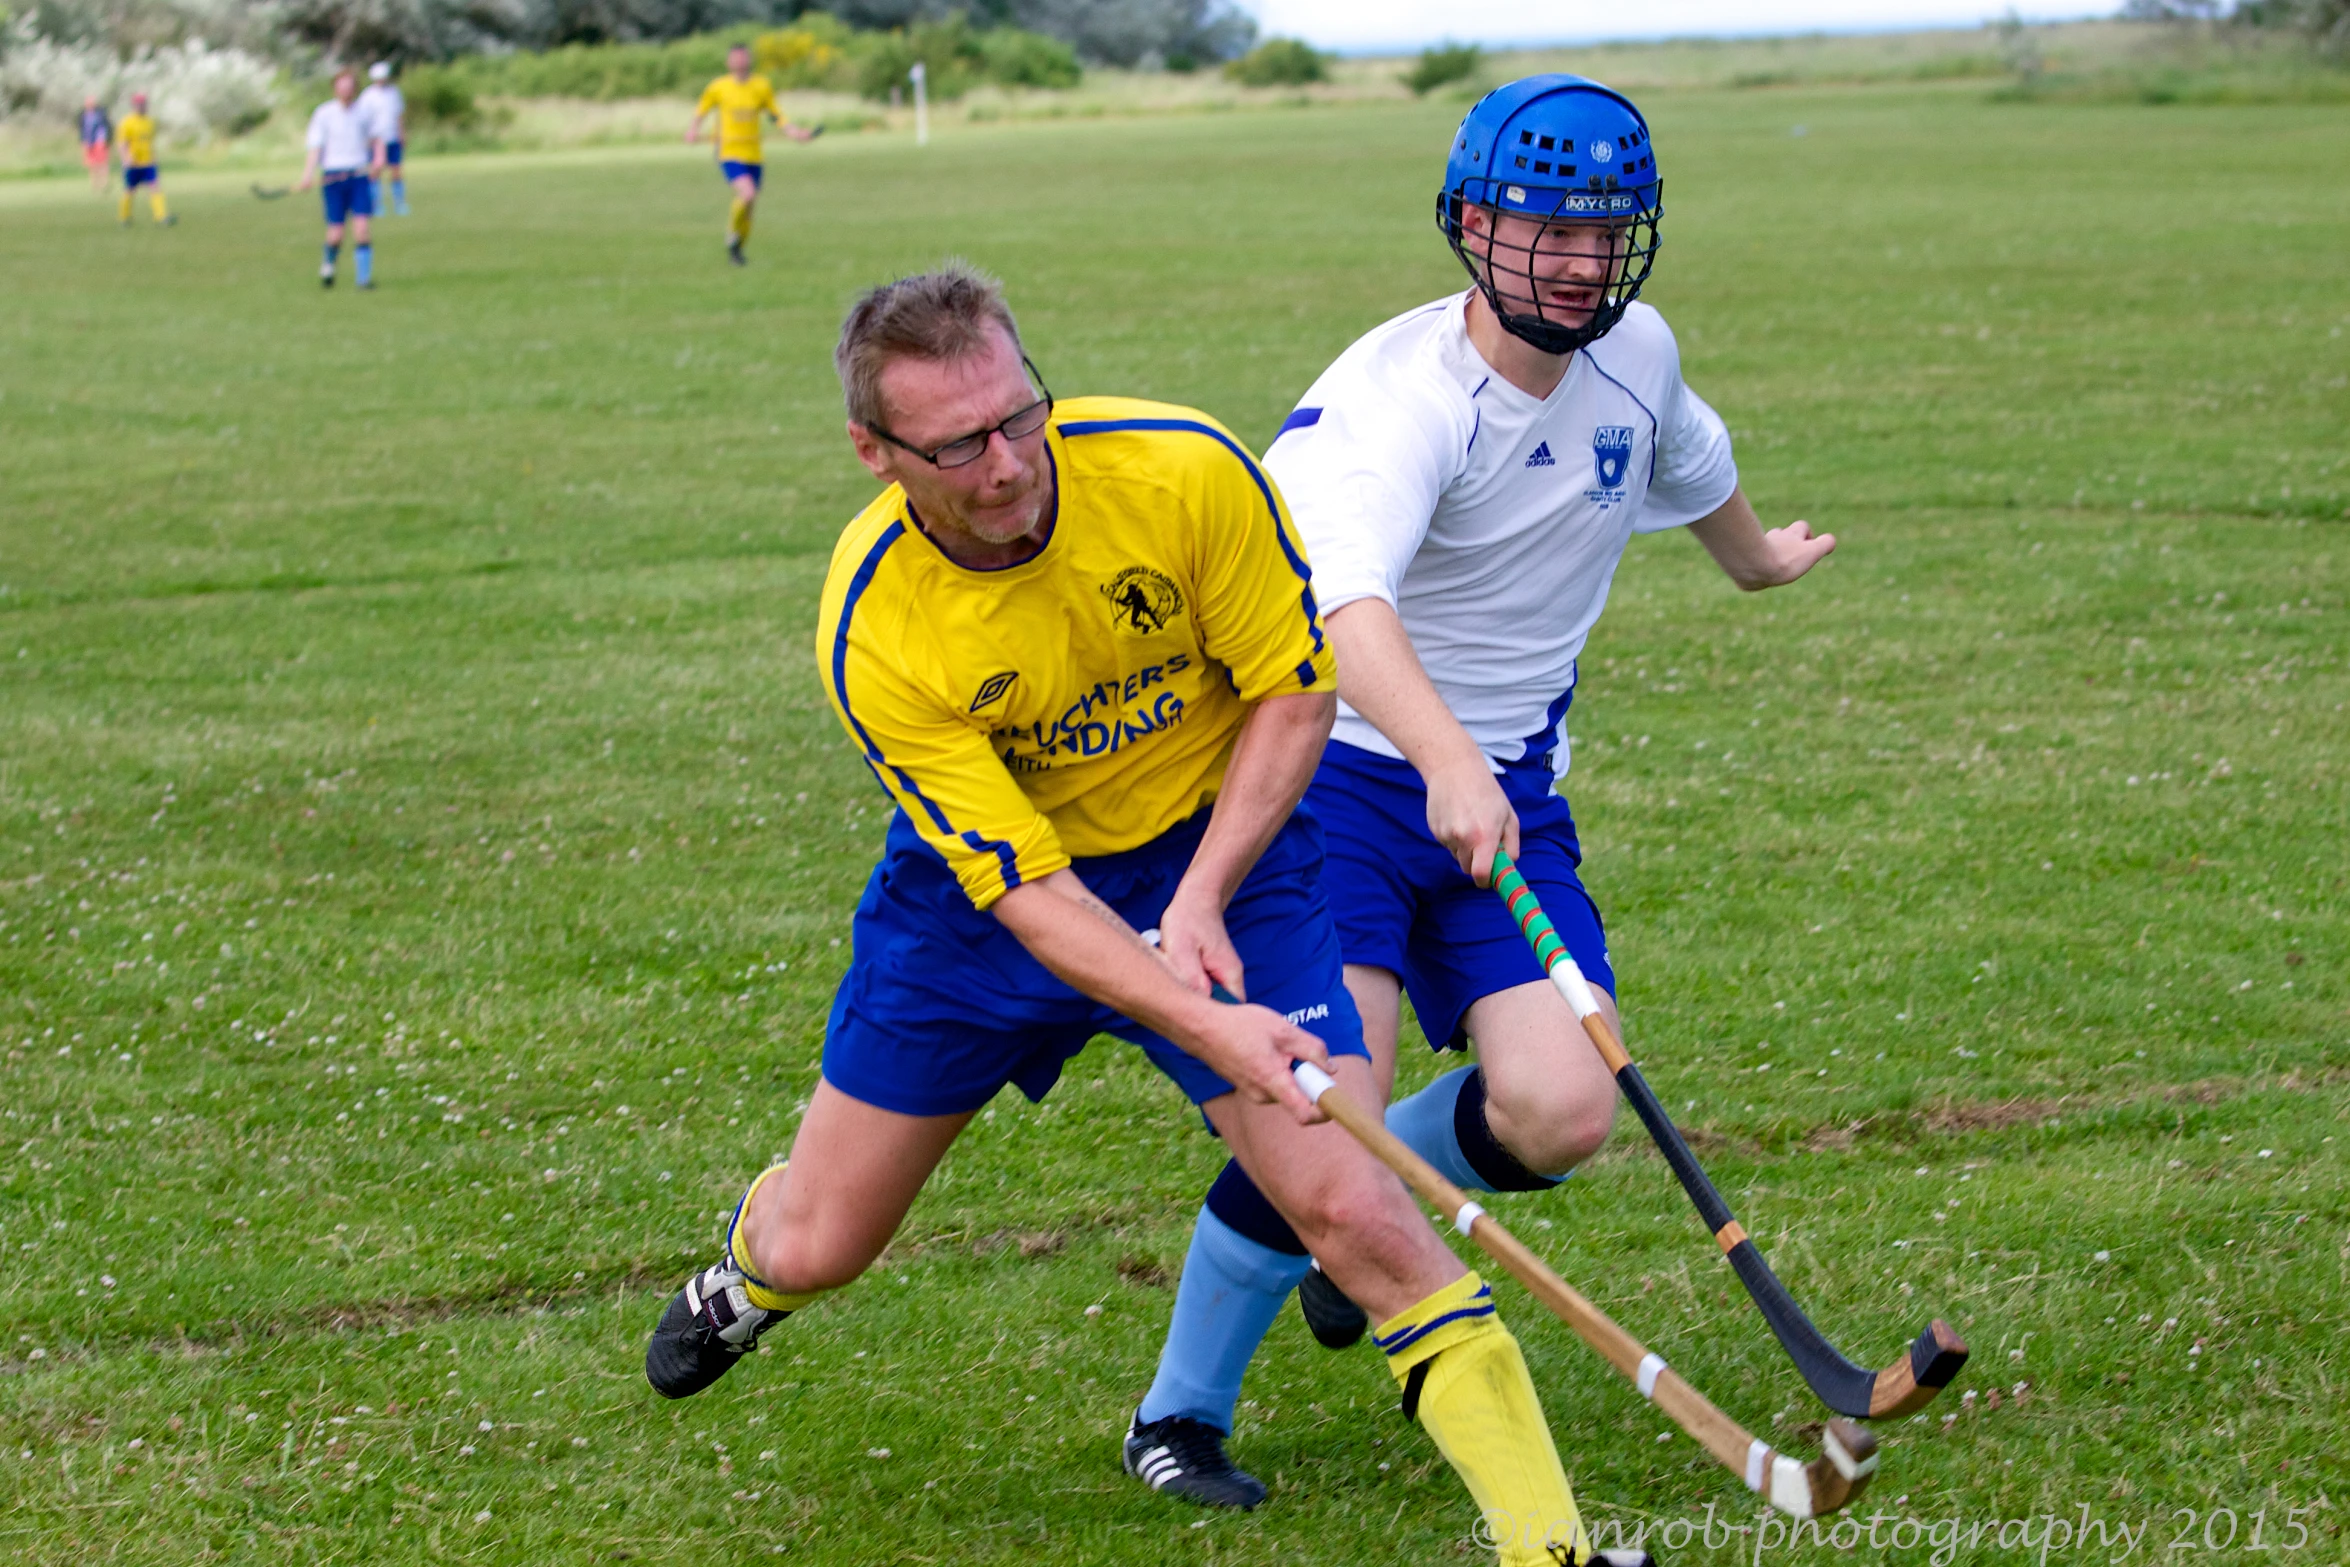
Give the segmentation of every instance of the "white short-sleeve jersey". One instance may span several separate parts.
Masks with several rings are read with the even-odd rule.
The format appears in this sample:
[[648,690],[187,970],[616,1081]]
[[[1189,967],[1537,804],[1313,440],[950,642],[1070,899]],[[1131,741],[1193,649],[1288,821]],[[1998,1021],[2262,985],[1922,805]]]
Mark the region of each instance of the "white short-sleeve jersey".
[[320,153],[320,169],[329,175],[367,169],[373,161],[372,142],[377,139],[369,119],[356,102],[347,108],[337,99],[329,99],[315,108],[306,132],[306,146]]
[[[1728,433],[1719,416],[1682,382],[1676,341],[1656,310],[1636,302],[1608,335],[1574,354],[1562,383],[1545,399],[1532,398],[1492,371],[1466,335],[1466,292],[1394,318],[1357,340],[1310,388],[1265,455],[1308,547],[1314,591],[1324,614],[1368,596],[1393,605],[1438,693],[1496,767],[1549,756],[1555,773],[1568,769],[1565,719],[1577,663],[1631,534],[1687,525],[1720,507],[1738,483]],[[1394,758],[1398,749],[1342,700],[1334,738]]]
[[381,83],[368,86],[358,95],[356,106],[367,119],[372,133],[377,139],[388,143],[401,140],[404,111],[404,96],[398,87],[389,83]]

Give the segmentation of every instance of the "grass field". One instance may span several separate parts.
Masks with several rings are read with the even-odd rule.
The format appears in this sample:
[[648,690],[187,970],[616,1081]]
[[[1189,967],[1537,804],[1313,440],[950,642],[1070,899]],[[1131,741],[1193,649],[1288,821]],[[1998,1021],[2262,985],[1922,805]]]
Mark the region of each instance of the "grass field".
[[[1364,327],[1458,283],[1426,216],[1451,106],[972,129],[929,148],[855,137],[779,158],[749,271],[720,263],[718,182],[683,148],[424,162],[381,243],[377,295],[317,291],[311,203],[256,204],[229,175],[181,180],[178,229],[125,231],[71,181],[0,186],[0,1028],[9,1151],[0,1175],[0,1552],[33,1563],[244,1561],[1396,1562],[1469,1560],[1470,1507],[1368,1353],[1325,1355],[1287,1314],[1252,1376],[1236,1448],[1275,1496],[1246,1518],[1186,1512],[1118,1475],[1115,1437],[1146,1381],[1213,1144],[1135,1052],[1097,1044],[1041,1109],[1009,1095],[972,1127],[884,1262],[698,1401],[663,1406],[641,1382],[641,1337],[751,1171],[790,1141],[883,806],[821,702],[807,642],[829,541],[871,489],[842,438],[827,348],[855,289],[953,251],[1001,271],[1052,386],[1196,402],[1261,444],[1317,369]],[[1695,383],[1730,421],[1757,505],[1837,531],[1839,553],[1799,589],[1742,599],[1678,536],[1639,541],[1585,665],[1571,783],[1638,1053],[1778,1269],[1840,1342],[1878,1362],[1940,1312],[1976,1346],[1964,1390],[1889,1429],[1875,1510],[1956,1536],[1939,1561],[2113,1560],[2051,1539],[2047,1516],[2133,1530],[2132,1560],[2269,1547],[2286,1563],[2342,1561],[2350,1106],[2350,665],[2350,294],[2350,115],[2331,109],[2021,107],[1917,87],[1652,95],[1671,204],[1657,285]],[[1629,1118],[1610,1151],[1560,1195],[1503,1201],[1504,1217],[1737,1417],[1788,1442],[1817,1414]],[[1755,1524],[1750,1501],[1513,1287],[1501,1287],[1583,1497],[1604,1519]],[[1718,1532],[1669,1551],[1673,1564],[1840,1554]]]

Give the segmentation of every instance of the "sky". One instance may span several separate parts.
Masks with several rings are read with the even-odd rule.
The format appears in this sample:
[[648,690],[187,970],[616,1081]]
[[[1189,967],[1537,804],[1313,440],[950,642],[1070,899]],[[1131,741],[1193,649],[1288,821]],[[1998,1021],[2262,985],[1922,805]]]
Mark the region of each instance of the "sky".
[[[1447,38],[1492,45],[1695,35],[1759,35],[1819,31],[1877,31],[1947,26],[1973,27],[2009,11],[2005,0],[1703,0],[1650,0],[1628,5],[1619,0],[1508,0],[1466,7],[1455,0],[1241,0],[1258,19],[1263,35],[1300,37],[1320,48],[1347,52],[1420,47]],[[2054,19],[2119,8],[2078,1],[2068,6],[2020,3],[2015,8],[2028,20]]]

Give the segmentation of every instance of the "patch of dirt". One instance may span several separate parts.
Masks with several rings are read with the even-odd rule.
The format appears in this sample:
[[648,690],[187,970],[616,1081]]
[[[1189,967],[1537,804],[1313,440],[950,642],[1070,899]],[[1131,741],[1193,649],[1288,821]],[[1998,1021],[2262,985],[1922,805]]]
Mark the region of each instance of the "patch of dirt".
[[972,1243],[972,1253],[978,1257],[986,1257],[1009,1248],[1016,1248],[1021,1257],[1030,1259],[1057,1254],[1068,1246],[1070,1237],[1066,1231],[1019,1231],[1002,1228]]
[[1908,1119],[1917,1130],[1939,1134],[2002,1130],[2061,1118],[2068,1099],[2018,1099],[1970,1104],[1951,1104],[1912,1114]]
[[1121,1257],[1116,1266],[1117,1274],[1129,1283],[1148,1288],[1162,1289],[1170,1287],[1173,1281],[1170,1270],[1155,1258],[1134,1254]]
[[1871,1129],[1873,1118],[1864,1118],[1841,1125],[1831,1123],[1815,1128],[1804,1136],[1798,1145],[1802,1152],[1846,1151],[1853,1147],[1857,1140]]

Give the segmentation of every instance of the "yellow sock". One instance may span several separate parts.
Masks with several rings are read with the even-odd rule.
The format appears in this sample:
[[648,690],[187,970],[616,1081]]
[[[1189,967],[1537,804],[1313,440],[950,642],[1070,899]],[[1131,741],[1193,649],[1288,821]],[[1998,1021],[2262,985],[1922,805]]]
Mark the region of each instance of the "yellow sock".
[[769,1178],[781,1173],[786,1165],[779,1164],[764,1171],[750,1183],[729,1224],[728,1251],[737,1268],[745,1275],[744,1291],[753,1304],[767,1310],[794,1311],[814,1302],[827,1292],[822,1290],[800,1293],[791,1293],[775,1290],[759,1281],[749,1259],[747,1245],[741,1233],[741,1220],[759,1189]]
[[167,221],[168,211],[165,195],[158,189],[151,194],[151,211],[154,221],[161,223]]
[[1466,1484],[1481,1514],[1479,1537],[1496,1546],[1502,1567],[1556,1567],[1588,1559],[1590,1545],[1519,1346],[1495,1313],[1489,1290],[1473,1272],[1382,1324],[1374,1331],[1392,1372],[1409,1393],[1417,1381],[1417,1417]]
[[751,230],[751,204],[737,197],[731,204],[728,226],[728,233],[738,241],[747,241]]
[[131,194],[126,190],[119,200],[118,209],[120,221],[127,224],[131,219],[133,203]]

